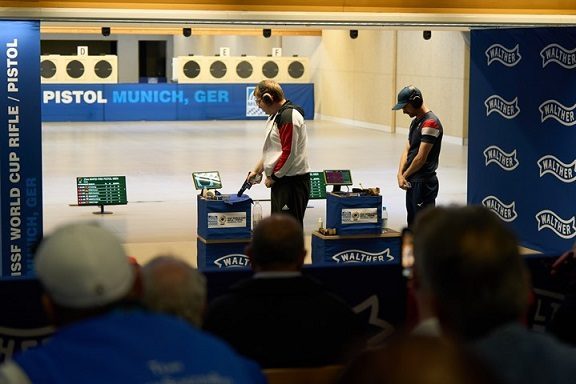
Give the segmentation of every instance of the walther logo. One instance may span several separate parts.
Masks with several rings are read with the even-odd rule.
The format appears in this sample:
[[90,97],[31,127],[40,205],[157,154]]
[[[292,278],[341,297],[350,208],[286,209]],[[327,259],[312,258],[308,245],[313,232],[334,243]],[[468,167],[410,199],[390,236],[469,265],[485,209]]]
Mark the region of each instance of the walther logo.
[[249,260],[247,256],[242,254],[229,254],[214,260],[214,264],[220,268],[226,268],[245,267],[249,265]]
[[389,248],[377,253],[372,253],[356,249],[342,251],[332,256],[332,259],[338,263],[355,263],[359,262],[366,263],[371,263],[390,262],[394,260],[394,257],[390,253],[390,249]]
[[482,204],[486,207],[490,209],[498,215],[503,221],[510,222],[514,221],[517,217],[517,213],[515,211],[515,201],[507,205],[500,201],[497,197],[493,196],[488,196],[482,200]]
[[575,216],[568,220],[564,220],[561,218],[554,212],[550,210],[543,210],[538,212],[535,217],[538,223],[538,231],[547,228],[551,230],[559,236],[565,239],[573,238],[576,234]]
[[497,146],[490,146],[483,151],[486,161],[485,165],[487,166],[491,163],[495,163],[503,169],[507,171],[511,171],[515,169],[519,164],[516,155],[517,151],[513,150],[511,153],[507,153]]
[[519,52],[519,45],[516,45],[513,49],[509,49],[505,47],[500,44],[494,44],[485,51],[485,53],[488,61],[487,62],[488,65],[495,61],[499,62],[508,67],[512,67],[516,65],[522,58]]
[[556,120],[563,125],[567,126],[571,126],[576,124],[576,120],[574,110],[576,108],[576,104],[571,107],[567,107],[555,100],[547,100],[538,107],[541,113],[541,123],[548,119],[552,118]]
[[492,95],[486,99],[484,103],[486,107],[486,114],[487,116],[494,112],[498,113],[503,117],[507,119],[512,119],[520,113],[520,109],[518,105],[518,98],[516,97],[511,101],[507,101],[501,97],[497,95]]
[[545,47],[541,50],[540,54],[543,60],[542,65],[543,68],[552,63],[556,63],[561,66],[567,69],[571,69],[576,68],[576,48],[569,50],[565,48],[558,44],[554,43],[549,45]]
[[537,161],[540,171],[540,177],[548,173],[549,173],[555,176],[561,181],[565,183],[570,183],[576,181],[576,160],[569,164],[566,164],[560,161],[559,159],[552,155],[547,155],[542,157]]

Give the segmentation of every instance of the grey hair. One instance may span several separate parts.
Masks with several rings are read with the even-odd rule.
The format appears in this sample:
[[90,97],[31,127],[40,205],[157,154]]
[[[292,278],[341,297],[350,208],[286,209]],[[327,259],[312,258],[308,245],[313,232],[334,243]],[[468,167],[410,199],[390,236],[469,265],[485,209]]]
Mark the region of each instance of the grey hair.
[[185,261],[176,257],[163,255],[154,258],[142,267],[143,289],[142,303],[148,309],[155,312],[165,313],[177,316],[198,327],[201,327],[206,300],[206,280],[204,275]]

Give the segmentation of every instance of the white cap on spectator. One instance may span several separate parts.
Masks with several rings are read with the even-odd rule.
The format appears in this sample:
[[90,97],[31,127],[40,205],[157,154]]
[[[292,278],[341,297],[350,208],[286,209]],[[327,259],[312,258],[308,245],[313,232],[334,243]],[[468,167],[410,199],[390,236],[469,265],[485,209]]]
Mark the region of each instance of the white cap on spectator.
[[44,238],[35,254],[35,265],[37,276],[48,293],[57,304],[67,307],[76,308],[90,308],[102,306],[122,299],[130,290],[133,284],[135,276],[134,268],[130,265],[129,260],[119,239],[108,230],[94,223],[74,223],[57,228],[52,234]]

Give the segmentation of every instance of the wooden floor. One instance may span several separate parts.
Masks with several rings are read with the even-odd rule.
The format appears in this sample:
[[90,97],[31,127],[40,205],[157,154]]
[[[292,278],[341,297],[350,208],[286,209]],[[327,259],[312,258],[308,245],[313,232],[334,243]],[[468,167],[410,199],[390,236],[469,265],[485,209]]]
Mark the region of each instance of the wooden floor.
[[[258,161],[264,136],[264,121],[203,121],[199,122],[117,122],[95,123],[43,123],[43,152],[44,228],[46,232],[63,223],[75,220],[95,220],[116,232],[124,241],[130,254],[143,262],[156,255],[169,253],[183,258],[196,265],[197,192],[194,188],[191,175],[193,171],[219,170],[223,183],[222,193],[237,193],[248,171]],[[314,120],[308,122],[309,160],[313,170],[334,169],[351,169],[355,187],[379,187],[389,214],[389,227],[400,230],[405,224],[404,192],[397,187],[396,174],[399,157],[407,139],[405,134],[394,134],[327,121]],[[129,205],[107,208],[114,214],[94,215],[95,207],[76,207],[76,176],[104,176],[109,175],[126,175]],[[466,203],[466,179],[467,147],[444,140],[439,170],[440,188],[438,204]],[[321,216],[325,222],[325,200],[311,200],[305,217],[305,231],[309,238]],[[269,191],[262,185],[257,185],[247,192],[253,199],[269,199]],[[263,202],[264,214],[269,213],[269,202]]]

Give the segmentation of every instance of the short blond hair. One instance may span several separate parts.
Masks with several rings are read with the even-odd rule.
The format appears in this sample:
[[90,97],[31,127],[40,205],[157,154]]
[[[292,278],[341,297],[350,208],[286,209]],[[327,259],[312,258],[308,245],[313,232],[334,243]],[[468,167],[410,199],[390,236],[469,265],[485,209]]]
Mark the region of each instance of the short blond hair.
[[278,102],[283,101],[285,97],[284,92],[281,87],[279,83],[273,80],[266,79],[259,82],[256,86],[254,93],[255,97],[259,97],[262,98],[265,94],[269,94],[272,99],[272,102]]

